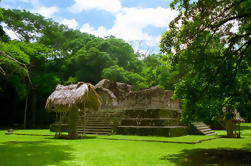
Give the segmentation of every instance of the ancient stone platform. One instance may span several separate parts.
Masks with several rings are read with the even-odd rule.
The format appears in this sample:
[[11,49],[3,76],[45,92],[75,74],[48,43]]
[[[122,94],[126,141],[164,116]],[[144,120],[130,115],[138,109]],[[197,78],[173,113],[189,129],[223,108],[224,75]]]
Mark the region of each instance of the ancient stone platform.
[[[169,90],[164,90],[158,87],[153,87],[148,89],[144,89],[136,91],[134,91],[132,86],[127,84],[123,83],[114,82],[109,80],[101,80],[95,87],[96,92],[99,94],[102,103],[99,115],[101,116],[96,118],[108,117],[112,117],[107,120],[113,124],[112,130],[113,129],[112,133],[124,134],[147,135],[175,136],[183,135],[186,134],[186,126],[183,126],[180,122],[180,115],[181,111],[179,105],[179,101],[172,99],[173,92]],[[110,116],[114,114],[117,116]]]

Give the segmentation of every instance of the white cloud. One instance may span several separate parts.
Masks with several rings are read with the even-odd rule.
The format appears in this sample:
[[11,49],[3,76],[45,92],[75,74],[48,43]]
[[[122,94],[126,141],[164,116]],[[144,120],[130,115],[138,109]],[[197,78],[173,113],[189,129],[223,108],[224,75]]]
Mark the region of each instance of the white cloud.
[[100,10],[104,10],[112,13],[116,13],[116,12],[120,11],[121,7],[122,7],[120,1],[118,0],[74,0],[75,2],[72,6],[67,9],[74,13],[79,13],[85,10],[86,11],[95,9]]
[[116,15],[116,18],[115,23],[111,30],[111,31],[114,35],[122,38],[126,40],[152,40],[152,36],[145,32],[143,32],[143,29],[148,26],[150,26],[162,28],[167,28],[170,21],[176,17],[178,13],[176,11],[159,7],[157,8],[145,8],[147,9],[139,8],[124,8],[122,12]]
[[230,21],[228,23],[233,24],[233,26],[230,30],[230,32],[235,33],[239,32],[239,21],[235,20]]
[[9,3],[5,3],[4,2],[0,5],[2,6],[2,4],[4,8],[8,8],[12,9],[17,8],[21,10],[23,9],[22,7],[18,6],[19,7],[14,7],[9,5],[10,2],[17,4],[21,3],[19,2],[21,1],[23,3],[27,3],[32,4],[32,8],[30,9],[25,9],[33,13],[37,13],[42,15],[43,16],[48,18],[54,16],[52,15],[59,11],[59,8],[55,6],[50,7],[46,7],[41,4],[39,0],[8,0]]
[[64,21],[63,19],[61,23],[68,26],[69,28],[76,29],[76,28],[78,25],[77,21],[74,19],[64,19]]
[[59,8],[54,6],[50,7],[41,7],[37,9],[33,9],[32,12],[34,12],[40,14],[45,17],[50,18],[48,17],[52,17],[52,15],[59,11]]
[[160,28],[164,28],[168,29],[169,22],[175,18],[178,14],[178,12],[170,9],[171,8],[163,8],[159,7],[155,8],[138,8],[122,8],[120,12],[115,15],[115,21],[113,26],[110,30],[102,26],[96,29],[87,23],[84,24],[80,29],[81,31],[93,34],[97,36],[102,37],[112,35],[130,42],[131,41],[143,41],[144,44],[150,47],[156,47],[160,40],[160,36],[154,36],[145,32],[144,33],[144,28],[148,27],[148,26]]
[[41,6],[39,0],[21,0],[22,2],[26,3],[30,3],[34,6],[33,7],[37,8]]
[[3,26],[3,29],[8,36],[13,40],[19,40],[19,38],[16,34],[16,33],[6,27],[7,25],[4,23],[0,24]]
[[106,28],[102,26],[98,27],[98,29],[96,29],[88,24],[89,23],[85,23],[85,25],[84,23],[80,29],[81,32],[84,32],[92,34],[96,36],[102,37],[111,35],[111,33]]

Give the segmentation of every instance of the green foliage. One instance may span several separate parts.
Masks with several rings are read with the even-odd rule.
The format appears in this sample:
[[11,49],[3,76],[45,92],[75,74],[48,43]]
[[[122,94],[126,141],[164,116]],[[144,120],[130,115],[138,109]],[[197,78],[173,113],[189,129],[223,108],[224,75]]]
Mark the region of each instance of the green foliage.
[[120,67],[117,65],[113,66],[108,67],[110,68],[105,68],[102,73],[102,77],[106,79],[113,80],[111,81],[123,82],[128,83],[129,81],[128,76],[127,78],[128,71],[127,71],[122,67]]
[[141,76],[139,74],[128,71],[123,68],[124,67],[119,67],[118,65],[114,65],[104,69],[102,73],[102,78],[108,79],[113,81],[122,82],[126,83],[131,84],[133,85],[135,89],[146,88],[147,88],[146,80]]
[[[80,81],[95,83],[101,80],[101,73],[104,68],[114,64],[115,63],[112,59],[106,52],[102,52],[96,48],[94,47],[92,47],[87,50],[84,47],[77,51],[77,52],[75,56],[73,57],[72,58],[73,67],[75,72],[75,76],[79,82]],[[93,74],[90,74],[90,70],[91,72]]]
[[25,46],[24,46],[19,42],[13,41],[8,43],[0,42],[0,55],[1,53],[0,60],[0,69],[1,69],[0,73],[4,75],[15,73],[16,73],[23,77],[27,76],[27,73],[28,71],[26,67],[30,62],[30,58],[29,57],[23,50]]
[[3,20],[3,13],[1,8],[0,11],[0,21]]
[[70,76],[66,82],[63,84],[68,85],[77,83],[77,78],[75,77]]
[[142,74],[147,81],[147,84],[149,87],[154,86],[159,86],[165,89],[172,90],[174,89],[174,84],[176,80],[175,75],[175,71],[172,71],[170,66],[167,62],[167,56],[158,54],[147,55],[143,60],[143,66]]
[[126,69],[128,69],[128,64],[129,64],[131,59],[135,58],[134,51],[133,53],[133,48],[127,43],[125,42],[121,39],[117,39],[111,36],[102,42],[97,46],[99,49],[104,51],[108,53],[112,58],[112,59],[116,60],[118,65]]
[[27,95],[28,91],[28,90],[24,82],[24,80],[16,75],[9,75],[8,78],[8,82],[15,88],[17,95],[17,96],[19,100],[24,100],[25,98],[28,94]]
[[29,41],[36,40],[36,39],[42,31],[45,26],[46,22],[42,15],[36,15],[24,10],[22,11],[14,9],[13,10],[7,9],[8,10],[3,9],[4,18],[3,22],[7,24],[7,28],[15,32],[18,36],[20,40],[25,41]]
[[[184,0],[176,0],[170,5],[174,8],[177,8],[180,12],[179,16],[170,23],[170,30],[163,34],[160,46],[162,51],[167,54],[169,63],[171,64],[171,70],[177,73],[173,76],[178,78],[175,85],[175,95],[182,101],[183,111],[183,119],[186,121],[199,120],[210,121],[214,117],[224,113],[221,110],[223,106],[228,107],[232,110],[236,108],[240,111],[247,112],[250,105],[250,87],[246,86],[250,83],[250,79],[246,79],[250,73],[250,36],[249,38],[251,22],[250,3],[248,0],[240,1],[205,1],[201,0],[194,2]],[[236,21],[239,26],[233,30]]]
[[54,90],[57,85],[61,83],[61,80],[57,77],[55,73],[49,73],[45,72],[47,73],[41,73],[38,75],[33,76],[32,78],[32,82],[37,90],[38,92],[39,90],[39,94],[43,96],[47,96]]

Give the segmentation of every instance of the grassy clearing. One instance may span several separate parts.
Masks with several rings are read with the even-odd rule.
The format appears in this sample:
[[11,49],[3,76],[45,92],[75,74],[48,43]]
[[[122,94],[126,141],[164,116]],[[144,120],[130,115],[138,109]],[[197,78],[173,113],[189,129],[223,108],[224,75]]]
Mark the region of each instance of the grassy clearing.
[[[83,165],[90,166],[140,166],[145,165],[143,166],[185,165],[204,165],[202,163],[224,165],[229,165],[230,159],[233,165],[237,163],[244,164],[250,161],[245,156],[250,156],[249,152],[243,150],[251,150],[251,124],[242,124],[242,138],[240,139],[221,138],[197,144],[162,143],[158,142],[133,141],[119,140],[106,140],[101,138],[133,139],[140,140],[181,141],[196,141],[208,138],[207,136],[188,136],[165,138],[167,137],[159,137],[127,136],[117,135],[106,137],[102,136],[90,137],[87,139],[71,140],[55,139],[51,136],[39,136],[17,135],[5,135],[5,131],[0,131],[0,165],[7,166],[29,166],[60,165],[79,166]],[[44,134],[54,134],[46,130],[18,130],[17,133]],[[224,134],[225,131],[215,131],[219,134]],[[220,154],[228,154],[224,156]],[[215,157],[221,156],[219,159]],[[213,156],[215,153],[217,156]],[[243,160],[237,160],[241,158]]]

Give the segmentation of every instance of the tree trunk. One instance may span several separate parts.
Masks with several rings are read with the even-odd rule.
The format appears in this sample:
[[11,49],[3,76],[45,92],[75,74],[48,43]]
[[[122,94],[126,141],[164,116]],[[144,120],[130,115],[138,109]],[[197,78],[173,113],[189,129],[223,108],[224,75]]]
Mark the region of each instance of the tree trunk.
[[37,98],[34,90],[32,93],[31,104],[32,118],[32,127],[35,128],[36,124],[36,118],[37,104]]
[[24,117],[24,129],[26,129],[27,125],[27,112],[28,100],[28,96],[27,94],[25,104]]
[[70,112],[69,110],[68,117],[69,129],[68,134],[69,138],[70,138],[74,139],[78,137],[77,130],[78,121],[80,117],[78,116],[80,116],[77,108],[72,109]]
[[234,137],[233,130],[234,126],[233,125],[232,119],[228,119],[230,120],[226,120],[226,125],[227,137],[232,138]]

